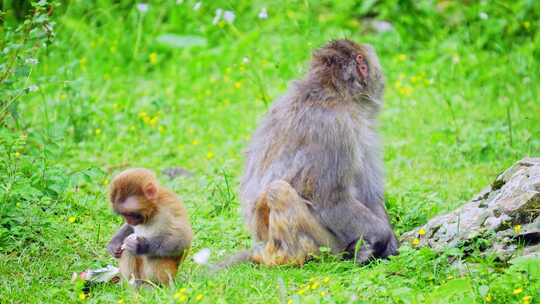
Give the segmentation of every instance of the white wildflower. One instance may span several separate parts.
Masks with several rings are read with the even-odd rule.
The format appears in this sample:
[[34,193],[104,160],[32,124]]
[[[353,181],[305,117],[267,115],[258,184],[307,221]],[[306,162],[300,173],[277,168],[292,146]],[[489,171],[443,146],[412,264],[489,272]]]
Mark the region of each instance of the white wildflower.
[[233,11],[224,11],[223,16],[224,20],[228,22],[229,23],[233,23],[236,17]]
[[38,91],[39,87],[36,85],[31,85],[26,89],[30,92],[34,92]]
[[183,3],[183,0],[176,0],[176,4],[179,5]]
[[220,8],[219,8],[217,9],[216,9],[214,18],[213,19],[212,24],[214,25],[218,24],[222,16],[223,12],[224,11]]
[[143,14],[147,12],[148,12],[149,8],[149,5],[146,3],[138,3],[136,6],[138,11],[142,13]]
[[243,57],[242,61],[244,64],[248,64],[250,60],[249,61],[249,57]]
[[203,2],[199,1],[195,3],[193,7],[193,10],[197,11],[201,8],[202,4],[202,3]]
[[25,61],[25,63],[32,65],[37,65],[39,63],[38,59],[32,58],[27,58]]
[[258,15],[259,19],[267,19],[268,17],[268,15],[266,7],[263,7],[260,11]]
[[194,262],[200,265],[204,265],[207,264],[210,257],[211,251],[209,248],[205,248],[203,249],[202,249],[193,255],[193,258]]
[[488,14],[484,12],[480,12],[479,14],[479,18],[483,20],[487,20],[489,16],[488,15]]

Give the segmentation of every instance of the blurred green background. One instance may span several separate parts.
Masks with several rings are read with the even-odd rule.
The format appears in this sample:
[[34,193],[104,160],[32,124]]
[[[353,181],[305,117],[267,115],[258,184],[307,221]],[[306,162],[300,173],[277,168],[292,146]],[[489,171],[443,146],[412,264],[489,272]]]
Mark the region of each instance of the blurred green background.
[[[404,244],[399,256],[362,267],[325,255],[301,268],[242,265],[215,275],[188,260],[182,267],[174,286],[137,292],[119,284],[87,287],[71,282],[71,273],[114,263],[104,246],[121,221],[108,208],[106,194],[111,175],[128,166],[144,166],[157,171],[161,181],[180,195],[188,208],[196,235],[193,252],[207,247],[212,250],[212,262],[251,243],[238,211],[237,187],[247,140],[271,102],[286,90],[289,82],[306,72],[311,52],[333,38],[347,38],[375,46],[387,77],[384,109],[380,118],[380,130],[384,138],[387,208],[398,235],[426,222],[432,216],[456,208],[492,181],[497,174],[521,158],[540,155],[540,1],[525,0],[507,1],[187,1],[5,1],[0,1],[0,273],[0,303],[71,302],[126,303],[183,302],[234,303],[533,303],[540,301],[539,271],[524,270],[481,255],[479,247],[452,249],[442,254]],[[193,174],[171,179],[162,170],[179,167]],[[458,260],[469,266],[453,267],[450,262]]]

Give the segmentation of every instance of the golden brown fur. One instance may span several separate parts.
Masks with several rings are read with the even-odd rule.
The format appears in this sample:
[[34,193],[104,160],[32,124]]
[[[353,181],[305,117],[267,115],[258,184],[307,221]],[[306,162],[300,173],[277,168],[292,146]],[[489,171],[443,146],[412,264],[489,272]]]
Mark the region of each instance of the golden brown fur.
[[117,175],[111,183],[110,196],[111,203],[115,212],[124,217],[126,222],[112,239],[108,246],[109,251],[119,259],[120,272],[125,279],[139,281],[150,281],[158,283],[168,283],[175,277],[178,267],[189,250],[192,238],[192,231],[186,210],[175,194],[164,187],[160,186],[153,172],[145,169],[128,169]]
[[265,245],[253,251],[252,261],[259,263],[269,265],[291,264],[302,265],[308,258],[310,254],[318,253],[320,247],[327,247],[335,251],[337,247],[335,239],[313,216],[308,209],[310,203],[300,197],[297,193],[287,182],[279,180],[272,183],[258,200],[255,214],[257,223],[256,234]]

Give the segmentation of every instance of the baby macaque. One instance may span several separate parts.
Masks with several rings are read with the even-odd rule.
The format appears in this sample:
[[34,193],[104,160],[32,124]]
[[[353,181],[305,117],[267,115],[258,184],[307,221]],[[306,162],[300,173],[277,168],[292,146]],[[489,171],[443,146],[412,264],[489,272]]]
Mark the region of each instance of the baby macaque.
[[318,253],[320,247],[329,247],[333,253],[354,259],[361,264],[375,258],[387,257],[397,253],[398,243],[388,219],[383,200],[383,186],[382,157],[377,129],[377,115],[383,103],[384,79],[377,55],[371,46],[358,44],[346,39],[332,41],[314,52],[311,67],[304,78],[292,83],[287,93],[273,104],[253,135],[246,154],[246,163],[240,189],[240,197],[244,217],[255,243],[254,248],[239,253],[217,266],[223,267],[246,260],[267,265],[290,264],[302,264],[310,255]]
[[164,284],[172,281],[176,275],[179,265],[188,253],[192,239],[192,230],[186,210],[177,196],[171,191],[160,186],[154,173],[149,170],[140,168],[124,170],[114,178],[110,187],[110,199],[114,212],[122,216],[125,222],[108,244],[107,249],[115,258],[119,259],[119,268],[123,278],[134,281],[137,285],[146,281]]

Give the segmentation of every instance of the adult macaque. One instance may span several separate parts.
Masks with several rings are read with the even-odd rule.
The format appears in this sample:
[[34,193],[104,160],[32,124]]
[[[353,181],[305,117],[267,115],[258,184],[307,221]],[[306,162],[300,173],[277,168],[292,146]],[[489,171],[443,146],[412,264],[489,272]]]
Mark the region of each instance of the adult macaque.
[[333,253],[353,257],[358,263],[364,263],[373,258],[384,257],[396,254],[398,243],[390,225],[383,203],[383,179],[382,164],[376,117],[383,103],[384,80],[378,58],[371,46],[357,44],[348,40],[337,40],[329,43],[314,53],[310,69],[304,78],[293,83],[286,94],[274,103],[255,132],[247,150],[247,160],[241,184],[240,198],[246,223],[255,241],[255,246],[250,250],[240,253],[219,265],[225,266],[244,260],[249,260],[267,265],[286,264],[302,264],[309,256],[318,252],[321,246],[330,247]]
[[125,170],[116,176],[111,183],[110,190],[110,199],[113,210],[124,218],[125,222],[109,243],[107,249],[114,257],[119,259],[120,272],[125,279],[134,281],[138,284],[145,281],[160,283],[168,283],[175,277],[179,265],[187,254],[192,240],[192,231],[186,210],[180,201],[174,193],[160,186],[153,172],[139,168]]

